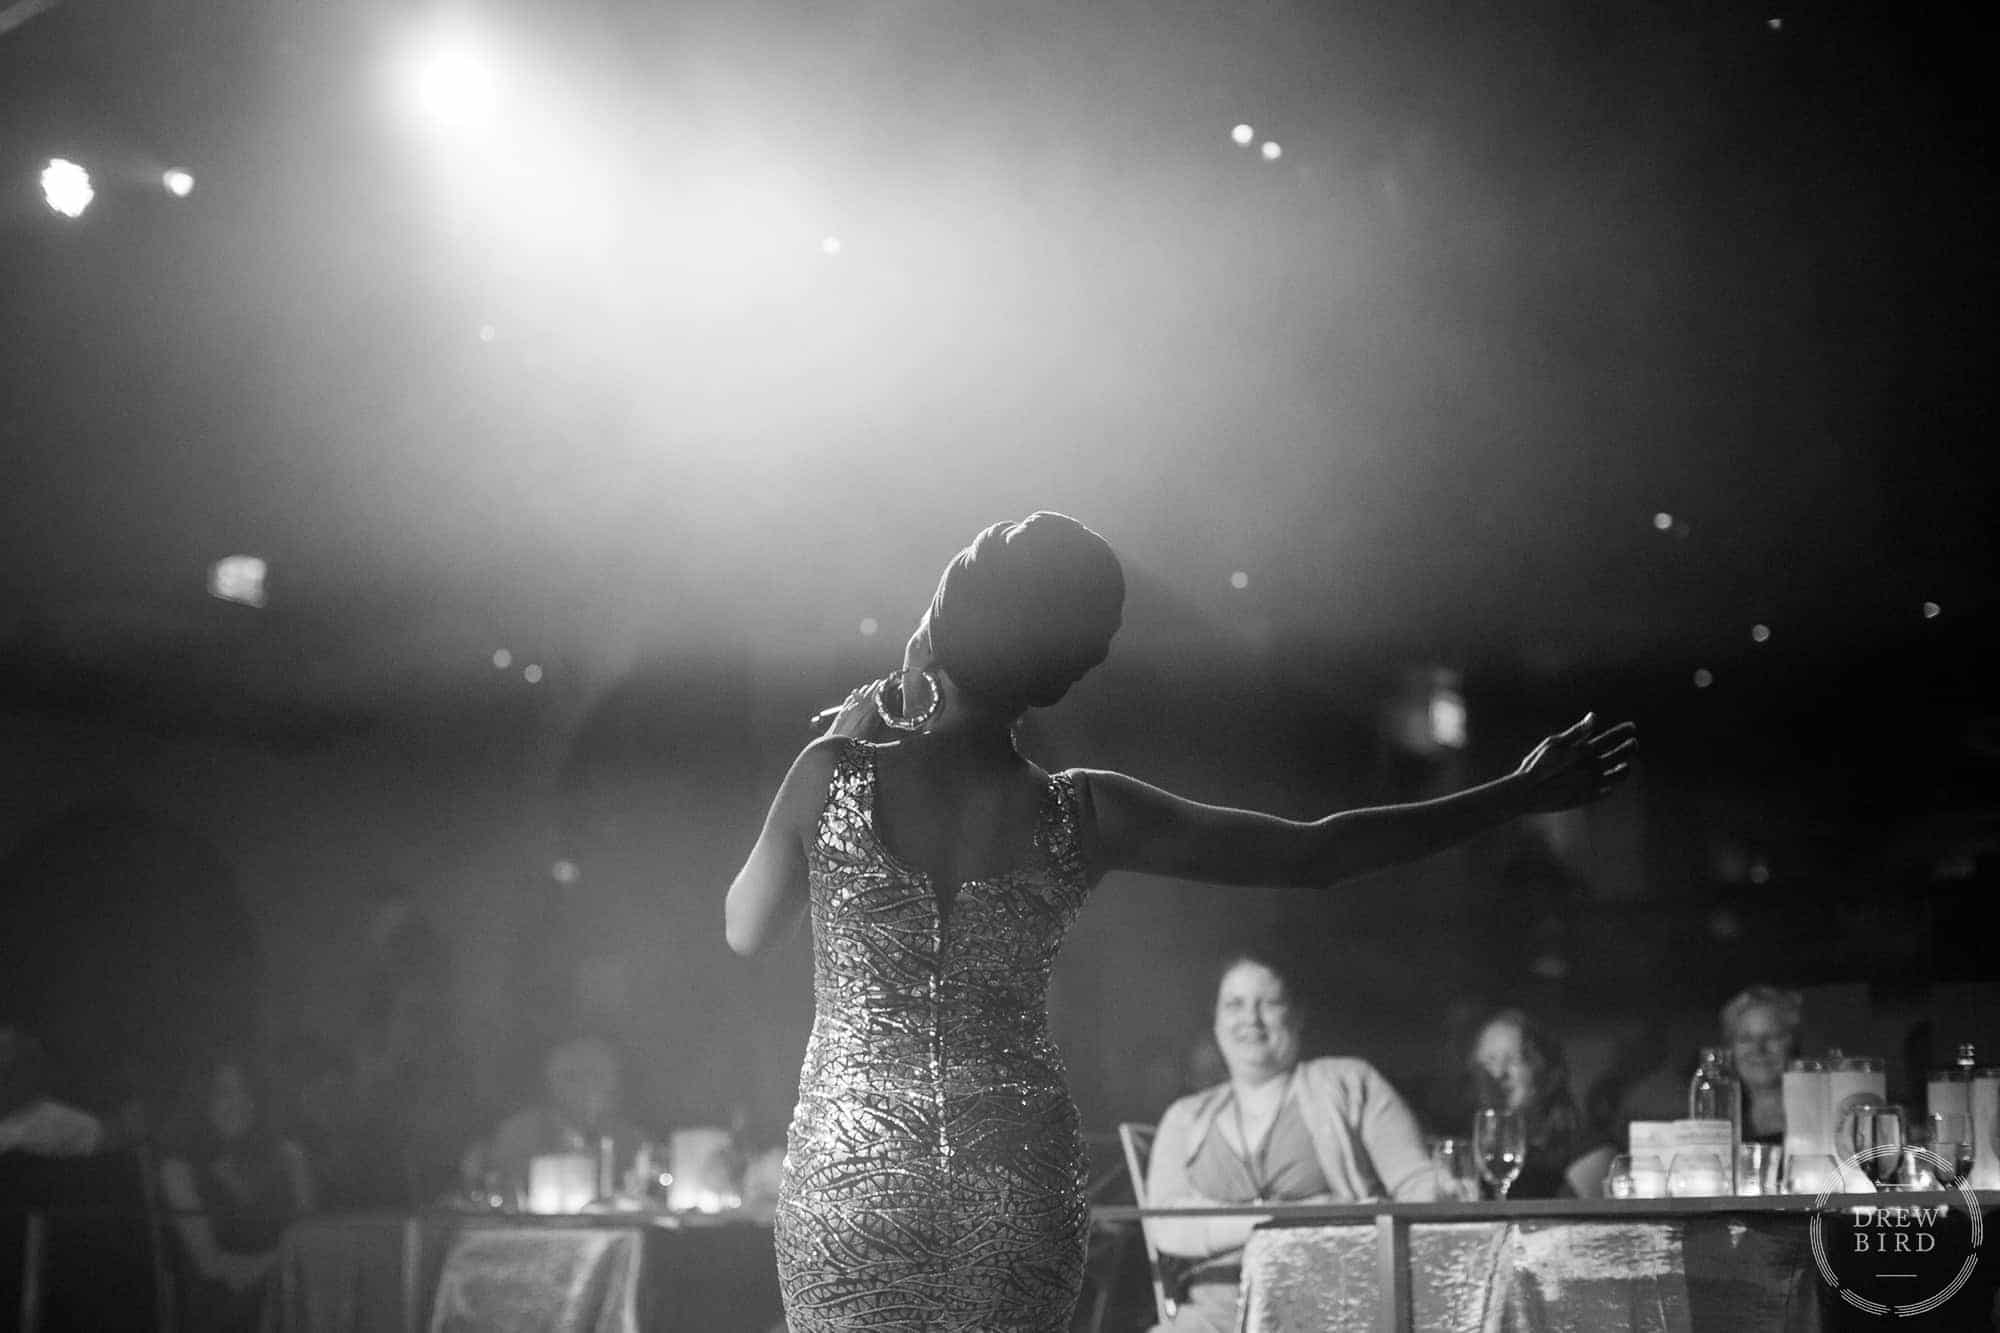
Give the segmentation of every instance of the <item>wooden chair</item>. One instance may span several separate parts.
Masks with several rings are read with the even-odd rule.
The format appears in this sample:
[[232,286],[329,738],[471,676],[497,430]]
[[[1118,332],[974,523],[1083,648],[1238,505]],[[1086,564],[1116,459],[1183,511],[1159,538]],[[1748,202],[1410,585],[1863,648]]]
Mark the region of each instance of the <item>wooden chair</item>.
[[[1157,1125],[1123,1121],[1117,1128],[1131,1182],[1134,1199],[1141,1208],[1147,1207],[1146,1174]],[[1142,1221],[1141,1230],[1156,1307],[1161,1325],[1170,1323],[1177,1313],[1178,1304],[1169,1293],[1163,1280],[1159,1253],[1155,1244],[1150,1223]]]

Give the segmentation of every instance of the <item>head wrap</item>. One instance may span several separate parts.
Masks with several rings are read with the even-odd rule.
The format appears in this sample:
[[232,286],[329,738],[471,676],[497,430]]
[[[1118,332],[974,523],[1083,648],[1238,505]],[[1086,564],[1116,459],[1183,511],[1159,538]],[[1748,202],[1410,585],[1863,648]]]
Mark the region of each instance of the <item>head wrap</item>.
[[1100,535],[1067,515],[1041,510],[1018,522],[991,525],[946,566],[929,611],[932,656],[960,688],[1012,710],[1052,705],[1105,656],[1121,623],[1125,584],[1119,559]]

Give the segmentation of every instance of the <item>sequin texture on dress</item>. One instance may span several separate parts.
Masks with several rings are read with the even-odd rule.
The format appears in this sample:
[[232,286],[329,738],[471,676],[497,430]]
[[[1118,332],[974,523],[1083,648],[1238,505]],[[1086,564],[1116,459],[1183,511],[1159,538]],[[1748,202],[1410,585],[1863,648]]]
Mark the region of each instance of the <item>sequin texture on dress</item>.
[[1048,779],[1030,861],[1001,875],[965,882],[942,904],[926,875],[889,853],[874,827],[875,746],[853,740],[841,746],[808,859],[816,1013],[788,1143],[774,1235],[790,1333],[888,1329],[993,1333],[1064,1333],[1079,1295],[1088,1224],[1079,1122],[1047,1024],[1047,989],[1058,947],[1090,888],[1079,839],[1076,779],[1066,772]]

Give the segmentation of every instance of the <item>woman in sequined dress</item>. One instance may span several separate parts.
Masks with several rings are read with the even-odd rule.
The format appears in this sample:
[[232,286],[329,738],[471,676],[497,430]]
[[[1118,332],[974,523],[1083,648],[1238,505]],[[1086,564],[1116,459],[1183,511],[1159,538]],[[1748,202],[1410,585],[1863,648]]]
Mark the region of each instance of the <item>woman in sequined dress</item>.
[[868,687],[851,695],[827,734],[804,749],[785,776],[752,852],[727,893],[726,938],[742,954],[781,940],[803,915],[812,921],[815,1010],[774,1223],[781,1284],[791,1333],[897,1330],[1064,1333],[1079,1295],[1088,1222],[1081,1135],[1046,1015],[1047,982],[1064,934],[1098,878],[1113,869],[1236,885],[1322,886],[1437,851],[1517,814],[1565,808],[1602,796],[1624,775],[1633,743],[1630,724],[1599,729],[1591,716],[1542,743],[1512,776],[1434,802],[1339,813],[1311,823],[1198,804],[1113,772],[1074,769],[1048,775],[1015,750],[1012,725],[1027,708],[1050,706],[1105,656],[1121,620],[1125,582],[1116,556],[1098,534],[1067,516],[1045,512],[988,528],[950,562],[905,651],[905,700],[921,706],[922,727],[889,744],[868,739],[897,712]]

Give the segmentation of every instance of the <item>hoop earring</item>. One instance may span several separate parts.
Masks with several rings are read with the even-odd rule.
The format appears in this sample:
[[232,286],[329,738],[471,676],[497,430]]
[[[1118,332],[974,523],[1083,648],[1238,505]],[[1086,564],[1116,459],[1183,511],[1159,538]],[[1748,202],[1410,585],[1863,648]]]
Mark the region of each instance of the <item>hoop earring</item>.
[[930,687],[931,697],[929,705],[920,714],[899,716],[892,713],[884,701],[884,691],[890,682],[903,673],[892,673],[878,682],[874,692],[875,709],[882,721],[893,729],[909,732],[919,731],[935,717],[941,708],[942,696],[939,680],[933,668],[923,668],[919,673]]

